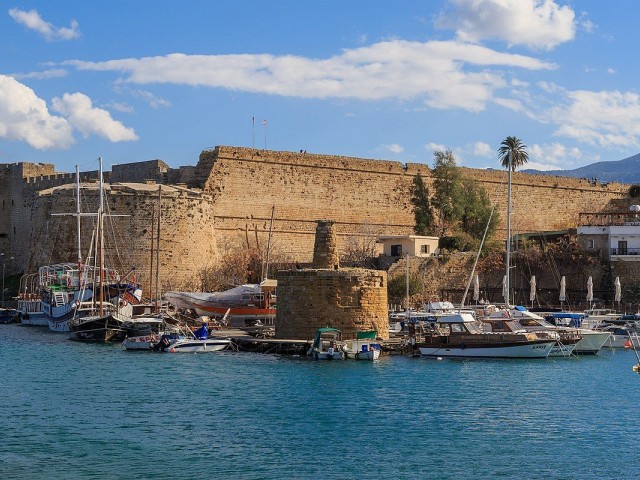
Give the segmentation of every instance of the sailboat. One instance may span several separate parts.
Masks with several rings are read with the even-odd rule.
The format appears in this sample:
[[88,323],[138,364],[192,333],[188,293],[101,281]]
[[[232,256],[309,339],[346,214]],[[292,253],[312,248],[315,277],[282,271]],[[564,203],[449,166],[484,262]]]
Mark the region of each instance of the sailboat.
[[[90,280],[94,294],[89,302],[79,302],[75,315],[69,322],[69,326],[73,339],[99,342],[120,341],[126,337],[127,331],[125,322],[131,322],[133,310],[132,302],[138,301],[141,295],[140,289],[134,284],[125,284],[125,292],[121,290],[121,280],[115,271],[105,268],[104,262],[105,258],[104,225],[104,188],[102,158],[99,158],[100,167],[99,172],[99,202],[95,232],[91,244],[89,259],[94,254],[93,259],[98,263],[92,272],[95,276]],[[86,315],[80,317],[81,312]]]

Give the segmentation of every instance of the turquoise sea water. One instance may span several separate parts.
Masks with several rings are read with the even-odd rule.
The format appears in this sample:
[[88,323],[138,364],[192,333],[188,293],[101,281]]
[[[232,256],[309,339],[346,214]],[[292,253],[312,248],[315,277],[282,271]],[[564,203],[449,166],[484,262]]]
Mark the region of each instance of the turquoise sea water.
[[375,363],[355,362],[316,362],[302,358],[247,353],[163,354],[125,352],[119,346],[74,343],[45,329],[0,324],[0,395],[3,404],[0,419],[0,479],[176,478],[291,479],[358,478],[405,479],[640,479],[638,408],[640,377],[630,369],[636,361],[632,351],[606,351],[592,358],[534,360],[441,360],[388,356]]

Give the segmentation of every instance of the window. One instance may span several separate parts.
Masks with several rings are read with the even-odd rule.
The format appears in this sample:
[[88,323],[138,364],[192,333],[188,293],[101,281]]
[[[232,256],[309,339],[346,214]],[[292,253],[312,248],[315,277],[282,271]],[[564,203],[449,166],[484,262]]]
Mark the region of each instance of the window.
[[421,248],[420,253],[423,254],[429,254],[430,252],[430,245],[421,245]]
[[391,245],[391,256],[402,256],[402,245]]
[[588,248],[591,249],[595,248],[595,243],[594,239],[589,239],[588,242]]

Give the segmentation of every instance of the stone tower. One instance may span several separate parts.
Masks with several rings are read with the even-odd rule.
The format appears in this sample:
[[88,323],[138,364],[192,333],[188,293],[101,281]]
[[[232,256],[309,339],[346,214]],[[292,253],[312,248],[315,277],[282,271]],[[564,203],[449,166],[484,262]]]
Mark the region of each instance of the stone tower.
[[332,269],[337,270],[339,267],[339,257],[337,243],[336,233],[333,221],[321,220],[317,222],[314,246],[313,263],[312,267],[318,269]]
[[278,305],[275,324],[276,338],[311,340],[320,327],[333,327],[341,330],[344,339],[354,339],[359,331],[375,330],[379,338],[387,339],[389,330],[387,292],[387,273],[383,271],[353,268],[339,269],[336,236],[332,221],[319,221],[317,226],[314,253],[314,268],[284,271],[278,272]]

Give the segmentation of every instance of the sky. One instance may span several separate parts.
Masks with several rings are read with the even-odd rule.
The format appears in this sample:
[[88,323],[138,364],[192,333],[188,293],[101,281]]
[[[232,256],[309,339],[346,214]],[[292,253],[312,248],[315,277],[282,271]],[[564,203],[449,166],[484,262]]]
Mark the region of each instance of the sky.
[[57,171],[70,172],[103,156],[106,165],[160,159],[173,167],[196,164],[201,150],[227,145],[431,164],[434,150],[451,149],[460,165],[477,168],[500,168],[497,150],[507,135],[520,138],[529,152],[528,169],[571,169],[597,162],[623,159],[640,152],[639,39],[640,2],[633,0],[258,0],[12,1],[0,0],[0,163],[30,162],[53,163]]

